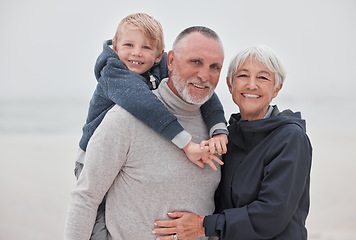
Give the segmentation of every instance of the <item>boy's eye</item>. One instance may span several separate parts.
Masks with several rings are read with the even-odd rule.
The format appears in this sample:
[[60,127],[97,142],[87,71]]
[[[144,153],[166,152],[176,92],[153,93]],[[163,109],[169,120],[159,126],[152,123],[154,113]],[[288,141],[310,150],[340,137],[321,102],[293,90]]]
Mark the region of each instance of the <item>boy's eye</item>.
[[143,46],[144,49],[146,49],[150,50],[152,48],[148,46]]
[[132,47],[134,45],[130,43],[126,43],[126,44],[123,45],[125,46]]

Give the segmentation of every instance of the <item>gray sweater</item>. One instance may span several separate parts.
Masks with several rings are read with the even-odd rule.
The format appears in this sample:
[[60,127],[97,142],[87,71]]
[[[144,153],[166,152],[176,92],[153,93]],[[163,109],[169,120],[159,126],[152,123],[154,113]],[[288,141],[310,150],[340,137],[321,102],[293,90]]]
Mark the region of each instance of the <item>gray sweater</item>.
[[[208,166],[202,169],[189,161],[184,152],[172,143],[156,133],[119,106],[117,104],[109,111],[89,142],[86,155],[84,167],[77,184],[71,195],[71,200],[65,227],[65,239],[89,239],[94,224],[98,206],[107,192],[106,209],[106,222],[109,233],[109,239],[153,239],[157,237],[151,233],[154,227],[153,222],[157,220],[169,219],[167,213],[173,211],[188,211],[203,215],[212,214],[214,209],[214,193],[220,180],[220,171],[215,172]],[[163,80],[155,93],[176,116],[181,125],[192,135],[193,141],[198,143],[204,139],[208,139],[208,132],[200,113],[200,106],[188,104],[176,96],[167,85],[167,80]]]

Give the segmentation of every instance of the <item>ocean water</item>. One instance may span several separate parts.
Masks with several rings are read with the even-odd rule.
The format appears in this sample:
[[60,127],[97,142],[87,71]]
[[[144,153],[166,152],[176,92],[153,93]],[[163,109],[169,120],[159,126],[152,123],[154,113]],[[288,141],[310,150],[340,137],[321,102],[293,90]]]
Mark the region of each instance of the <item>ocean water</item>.
[[[0,134],[5,133],[9,134],[14,133],[80,133],[86,118],[90,99],[88,96],[84,97],[69,96],[63,97],[50,97],[46,97],[8,98],[0,98]],[[354,121],[356,117],[355,105],[352,103],[353,99],[335,99],[331,101],[321,98],[317,99],[303,98],[287,98],[282,96],[271,103],[279,105],[280,110],[289,108],[295,111],[301,111],[303,118],[307,120],[307,129],[324,129],[333,130],[340,129],[344,130],[351,129],[355,130],[356,128]],[[227,120],[231,114],[239,110],[231,100],[230,96],[219,94],[222,103],[224,106]]]
[[60,98],[50,97],[44,97],[42,98],[32,98],[10,99],[0,99],[0,133],[8,133],[6,134],[17,133],[75,133],[80,132],[82,127],[85,122],[89,101],[90,99],[71,97]]

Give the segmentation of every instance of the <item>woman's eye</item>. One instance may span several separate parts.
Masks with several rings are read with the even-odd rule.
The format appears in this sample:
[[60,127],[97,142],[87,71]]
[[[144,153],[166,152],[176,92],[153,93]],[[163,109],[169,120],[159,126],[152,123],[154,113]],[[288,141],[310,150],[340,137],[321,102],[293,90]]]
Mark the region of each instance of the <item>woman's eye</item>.
[[240,74],[240,75],[235,76],[238,78],[244,78],[248,76],[244,74]]

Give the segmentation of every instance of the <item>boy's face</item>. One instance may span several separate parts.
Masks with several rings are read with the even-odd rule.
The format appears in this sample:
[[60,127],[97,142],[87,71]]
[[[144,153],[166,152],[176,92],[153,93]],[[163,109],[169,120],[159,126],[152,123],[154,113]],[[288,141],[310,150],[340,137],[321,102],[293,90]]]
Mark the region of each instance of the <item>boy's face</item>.
[[141,30],[136,30],[128,29],[120,34],[119,39],[116,40],[116,42],[113,42],[113,49],[118,55],[120,59],[128,68],[130,70],[136,73],[141,74],[147,71],[156,63],[160,61],[163,55],[163,51],[159,52],[149,39],[145,37],[145,36]]

